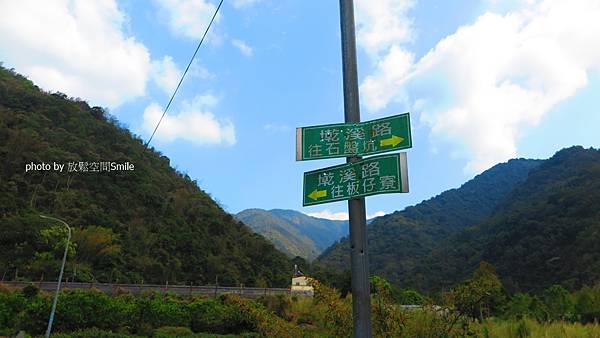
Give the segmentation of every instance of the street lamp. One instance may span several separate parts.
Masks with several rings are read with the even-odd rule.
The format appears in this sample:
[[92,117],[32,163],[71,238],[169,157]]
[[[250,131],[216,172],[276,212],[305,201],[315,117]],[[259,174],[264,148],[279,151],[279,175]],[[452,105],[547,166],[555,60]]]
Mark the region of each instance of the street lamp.
[[51,311],[46,332],[45,334],[45,338],[49,338],[51,331],[58,298],[60,290],[60,287],[64,270],[68,249],[70,243],[71,235],[71,229],[67,223],[59,219],[53,217],[42,215],[38,215],[42,218],[51,220],[59,222],[63,224],[67,227],[68,231],[68,237],[63,256],[61,267],[57,284],[56,292],[54,297]]

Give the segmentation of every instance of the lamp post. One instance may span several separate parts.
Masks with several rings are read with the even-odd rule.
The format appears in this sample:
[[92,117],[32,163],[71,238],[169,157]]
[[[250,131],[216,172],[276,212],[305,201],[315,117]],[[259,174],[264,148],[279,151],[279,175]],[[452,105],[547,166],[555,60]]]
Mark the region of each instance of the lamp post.
[[40,215],[41,218],[47,219],[59,222],[63,224],[67,227],[68,231],[68,237],[63,256],[61,267],[57,284],[56,292],[54,297],[51,311],[46,332],[45,334],[45,338],[49,338],[52,328],[53,321],[60,289],[62,279],[67,255],[71,237],[71,229],[67,223],[59,219],[50,216]]

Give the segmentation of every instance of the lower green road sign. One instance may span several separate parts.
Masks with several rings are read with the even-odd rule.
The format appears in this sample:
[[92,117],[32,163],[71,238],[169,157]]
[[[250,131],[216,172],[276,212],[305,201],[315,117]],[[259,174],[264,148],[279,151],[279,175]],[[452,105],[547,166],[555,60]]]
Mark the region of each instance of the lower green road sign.
[[408,181],[406,153],[399,153],[372,157],[355,162],[326,168],[304,173],[303,206],[307,206],[378,194],[408,192]]

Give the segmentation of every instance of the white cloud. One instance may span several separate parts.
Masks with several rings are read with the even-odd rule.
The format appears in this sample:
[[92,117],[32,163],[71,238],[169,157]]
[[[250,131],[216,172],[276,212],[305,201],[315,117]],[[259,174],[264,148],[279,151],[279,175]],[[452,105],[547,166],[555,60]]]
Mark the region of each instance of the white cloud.
[[414,55],[405,49],[401,45],[412,40],[414,35],[412,26],[413,22],[408,13],[414,6],[417,0],[384,0],[378,1],[356,0],[357,43],[369,56],[375,68],[374,72],[366,77],[360,87],[360,92],[366,107],[371,111],[376,111],[384,108],[392,101],[402,100],[397,93],[414,65]]
[[[182,104],[182,107],[178,113],[174,115],[167,113],[163,119],[157,132],[155,137],[160,140],[167,142],[171,142],[177,139],[183,139],[200,145],[217,144],[221,144],[230,146],[236,144],[235,129],[233,123],[228,120],[218,120],[211,111],[218,102],[217,98],[209,94],[196,96],[191,102],[187,101]],[[143,129],[148,133],[152,133],[163,112],[163,108],[154,102],[145,109],[143,117]]]
[[252,5],[257,3],[261,1],[262,0],[233,0],[232,2],[234,6],[235,7],[239,9],[240,8]]
[[[324,210],[319,212],[307,213],[306,214],[313,217],[326,219],[333,220],[348,220],[349,216],[347,212],[333,212],[327,209]],[[378,211],[370,215],[367,215],[367,219],[371,219],[373,218],[382,216],[386,214],[384,211]]]
[[[206,0],[156,0],[162,9],[168,16],[169,26],[173,33],[182,36],[194,39],[200,39],[203,35],[216,9],[215,5]],[[215,23],[220,22],[220,13],[215,19]],[[215,36],[214,33],[209,33],[209,35]]]
[[378,211],[370,215],[367,215],[367,219],[372,219],[376,217],[380,217],[385,215],[387,214],[383,211]]
[[381,109],[394,100],[405,97],[406,90],[413,102],[419,101],[421,121],[431,126],[431,137],[434,143],[450,143],[454,148],[453,152],[469,160],[465,170],[471,173],[479,172],[517,155],[517,141],[527,128],[537,125],[546,113],[559,103],[572,96],[587,84],[588,72],[600,69],[600,44],[592,43],[600,40],[600,2],[593,0],[566,1],[562,0],[547,0],[535,2],[524,2],[522,8],[503,15],[487,13],[478,18],[474,23],[460,28],[453,34],[443,39],[426,55],[406,70],[406,55],[391,48],[384,61],[379,63],[375,72],[366,78],[361,87],[368,108]]
[[408,17],[407,13],[415,4],[416,0],[380,0],[376,1],[368,0],[356,0],[356,15],[357,37],[358,44],[368,53],[375,57],[380,53],[386,51],[394,45],[409,41],[412,37],[412,20]]
[[191,66],[188,72],[188,76],[192,76],[197,77],[204,80],[211,80],[215,78],[216,76],[212,73],[205,67],[198,62],[199,61],[194,61]]
[[0,60],[4,61],[6,66],[13,67],[20,73],[24,74],[41,87],[50,91],[60,91],[69,95],[83,98],[95,104],[113,107],[127,100],[145,94],[145,86],[151,66],[149,53],[145,46],[122,32],[126,17],[119,9],[114,0],[90,1],[45,1],[21,0],[19,1],[0,1]]
[[182,76],[182,72],[173,61],[172,57],[166,55],[161,61],[152,61],[152,78],[162,90],[169,95],[171,95],[175,89]]
[[414,56],[396,45],[390,48],[389,53],[382,59],[377,62],[375,73],[366,77],[361,85],[360,89],[364,99],[364,103],[370,110],[378,110],[386,107],[390,101],[398,98],[400,89],[403,83],[412,69],[414,62]]
[[347,212],[339,212],[335,213],[327,209],[319,212],[307,213],[305,213],[309,216],[326,219],[333,220],[348,220],[349,217]]
[[250,57],[253,55],[253,51],[252,47],[251,47],[243,41],[238,39],[232,39],[231,41],[232,45],[238,49],[244,55],[248,57]]

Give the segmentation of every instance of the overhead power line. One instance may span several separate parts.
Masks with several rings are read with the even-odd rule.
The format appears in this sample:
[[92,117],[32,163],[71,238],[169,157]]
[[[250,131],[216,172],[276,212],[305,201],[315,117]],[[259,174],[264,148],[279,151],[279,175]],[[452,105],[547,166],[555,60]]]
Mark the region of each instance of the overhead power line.
[[212,17],[205,31],[188,64],[180,80],[162,114],[148,141],[147,142],[144,147],[144,152],[145,152],[153,138],[162,121],[168,110],[186,75],[194,60],[196,55],[204,40],[211,26],[219,11],[224,0],[221,0]]

